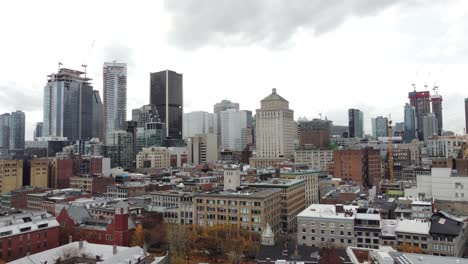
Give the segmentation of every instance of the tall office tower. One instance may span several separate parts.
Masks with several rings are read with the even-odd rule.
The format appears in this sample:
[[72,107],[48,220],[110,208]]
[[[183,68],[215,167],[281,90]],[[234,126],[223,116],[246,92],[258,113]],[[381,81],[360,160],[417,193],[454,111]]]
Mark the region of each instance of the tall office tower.
[[415,89],[414,91],[409,93],[408,97],[410,100],[410,105],[414,107],[416,115],[416,122],[417,124],[416,128],[417,136],[419,140],[423,140],[423,117],[430,113],[430,99],[431,101],[430,92],[428,91],[423,91],[417,92]]
[[348,110],[349,130],[349,137],[352,138],[363,138],[364,136],[364,131],[363,112],[358,109],[350,109]]
[[438,135],[442,135],[443,128],[443,124],[442,105],[442,96],[436,93],[436,94],[431,97],[432,108],[432,112],[435,116],[437,119],[437,125],[438,123],[437,129],[437,133]]
[[132,112],[132,121],[136,121],[138,127],[145,127],[145,124],[150,123],[161,123],[161,119],[155,105],[149,104],[141,107],[137,109],[133,109]]
[[380,116],[371,119],[372,127],[372,137],[376,139],[377,139],[380,137],[387,137],[388,135],[388,118]]
[[10,119],[10,123],[9,128],[10,128],[9,149],[12,150],[20,150],[24,149],[25,145],[25,113],[19,110],[11,113]]
[[423,132],[424,140],[432,138],[432,137],[437,135],[438,131],[438,123],[437,118],[434,113],[430,113],[423,117]]
[[402,137],[400,138],[404,139],[405,123],[403,122],[396,122],[393,131],[393,136],[398,137]]
[[92,138],[98,138],[101,140],[99,141],[104,141],[104,133],[103,114],[103,110],[104,110],[102,101],[100,95],[99,91],[95,90],[93,91],[92,110]]
[[219,113],[226,110],[231,109],[239,110],[239,103],[235,103],[230,101],[231,100],[223,100],[220,102],[215,104],[214,107],[215,123],[216,131],[218,142],[218,146],[221,146],[221,117]]
[[37,122],[35,126],[34,135],[34,140],[36,140],[38,138],[42,137],[43,123],[44,122]]
[[417,129],[418,124],[417,123],[417,119],[416,114],[415,107],[407,103],[406,102],[404,109],[404,142],[409,143],[414,139],[418,138]]
[[293,141],[294,111],[289,108],[289,102],[279,95],[277,94],[277,90],[273,87],[272,93],[261,101],[261,108],[256,110],[256,136],[257,158],[277,159],[282,158],[291,158],[293,154]]
[[4,155],[8,154],[8,152],[10,144],[10,116],[11,116],[8,112],[4,114],[0,115],[0,151],[2,155]]
[[157,72],[150,74],[150,104],[155,105],[162,122],[166,124],[166,136],[170,139],[182,139],[183,113],[183,75],[169,70]]
[[468,98],[465,98],[465,134],[468,133]]
[[314,119],[311,121],[300,122],[298,126],[299,141],[299,145],[303,148],[328,149],[331,146],[329,141],[331,121],[319,119]]
[[113,131],[125,129],[126,114],[127,108],[127,63],[105,62],[103,68],[103,89],[104,95],[103,100],[104,104],[104,131],[105,137],[107,140],[107,134]]
[[92,132],[92,107],[93,89],[90,83],[91,78],[83,77],[84,72],[63,68],[57,73],[49,75],[47,83],[44,88],[43,121],[43,136],[67,137],[68,141],[75,141],[80,139],[87,140],[91,138]]
[[221,117],[221,133],[222,143],[221,148],[225,150],[236,151],[242,151],[246,147],[248,143],[247,139],[248,135],[248,115],[247,111],[237,110],[233,109],[229,109],[219,113]]
[[185,139],[193,136],[199,134],[208,134],[208,133],[212,134],[216,132],[215,123],[215,119],[214,114],[202,111],[195,111],[188,113],[184,113],[183,122],[183,138]]

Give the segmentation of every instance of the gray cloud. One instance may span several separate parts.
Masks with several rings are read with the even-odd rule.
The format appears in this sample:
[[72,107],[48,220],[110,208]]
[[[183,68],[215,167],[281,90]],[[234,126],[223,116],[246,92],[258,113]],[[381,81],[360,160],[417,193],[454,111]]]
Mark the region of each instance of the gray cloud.
[[33,92],[23,88],[15,84],[11,84],[5,85],[0,84],[0,100],[1,104],[0,111],[6,112],[10,112],[18,110],[27,111],[42,111],[42,95],[37,92]]
[[367,16],[374,15],[387,8],[402,3],[406,6],[420,3],[416,0],[411,1],[391,0],[348,0],[344,1],[336,0],[251,0],[247,1],[227,0],[165,0],[165,7],[171,13],[172,25],[169,34],[170,41],[179,47],[188,49],[201,47],[208,44],[223,45],[230,44],[245,45],[260,42],[271,47],[283,46],[299,29],[307,29],[318,35],[328,32],[339,26],[348,18],[354,16]]

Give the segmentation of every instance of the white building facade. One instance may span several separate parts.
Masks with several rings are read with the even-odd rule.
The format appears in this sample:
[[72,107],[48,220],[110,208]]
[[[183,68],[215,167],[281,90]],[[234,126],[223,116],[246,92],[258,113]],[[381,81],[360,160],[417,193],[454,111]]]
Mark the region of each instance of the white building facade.
[[242,151],[247,145],[247,112],[242,110],[228,109],[228,110],[220,112],[221,132],[221,147],[224,149],[234,151]]

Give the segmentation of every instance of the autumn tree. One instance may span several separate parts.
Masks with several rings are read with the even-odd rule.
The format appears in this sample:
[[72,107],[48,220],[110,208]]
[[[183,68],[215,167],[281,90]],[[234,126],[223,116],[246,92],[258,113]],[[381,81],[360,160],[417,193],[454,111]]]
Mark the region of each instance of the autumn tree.
[[406,243],[402,243],[399,247],[399,251],[407,253],[422,253],[422,249],[420,247],[411,245],[412,244]]
[[145,232],[142,226],[142,224],[138,224],[136,228],[131,242],[131,246],[138,246],[143,247],[145,236]]
[[182,225],[170,224],[167,229],[166,237],[169,248],[169,250],[173,263],[180,263],[184,258],[190,254],[191,249],[191,245],[192,233],[189,227]]

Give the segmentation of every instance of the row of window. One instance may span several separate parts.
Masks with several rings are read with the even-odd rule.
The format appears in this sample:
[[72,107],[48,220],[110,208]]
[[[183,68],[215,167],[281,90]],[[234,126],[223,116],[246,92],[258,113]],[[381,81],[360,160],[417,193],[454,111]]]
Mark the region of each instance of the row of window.
[[[352,239],[339,239],[339,240],[334,238],[330,238],[330,242],[334,243],[339,241],[339,242],[343,244],[343,243],[347,242],[348,244],[352,244]],[[326,238],[324,237],[320,237],[320,240],[318,237],[312,236],[311,235],[310,240],[314,241],[318,240],[317,241],[325,242],[326,240]],[[306,236],[302,236],[303,241],[304,240],[308,240],[308,237]]]

